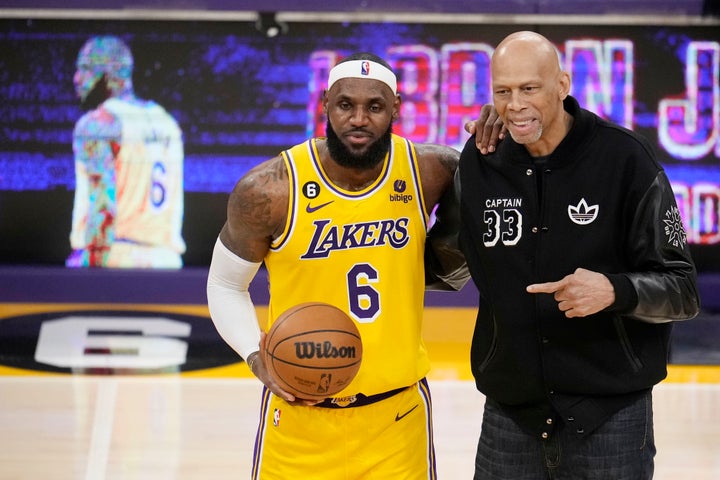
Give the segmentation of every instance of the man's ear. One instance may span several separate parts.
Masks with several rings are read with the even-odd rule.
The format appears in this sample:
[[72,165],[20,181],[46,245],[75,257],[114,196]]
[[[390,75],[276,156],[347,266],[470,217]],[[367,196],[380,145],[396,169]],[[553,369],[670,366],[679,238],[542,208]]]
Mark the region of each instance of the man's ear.
[[562,76],[560,82],[560,95],[562,101],[569,95],[571,86],[571,79],[570,74],[564,71],[560,73]]
[[396,94],[395,100],[393,104],[392,121],[394,122],[399,118],[400,112],[400,108],[402,100],[400,95]]
[[328,91],[326,88],[323,92],[321,100],[322,109],[322,113],[327,116],[328,111],[327,113],[328,96],[327,95]]

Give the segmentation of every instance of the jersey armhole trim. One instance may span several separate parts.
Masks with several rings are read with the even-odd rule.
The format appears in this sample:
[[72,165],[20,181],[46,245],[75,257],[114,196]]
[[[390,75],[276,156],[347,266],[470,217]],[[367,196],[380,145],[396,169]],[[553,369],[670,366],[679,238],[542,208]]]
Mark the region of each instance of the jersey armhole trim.
[[297,197],[297,176],[292,158],[291,150],[281,151],[281,156],[286,166],[288,174],[288,208],[286,218],[287,218],[285,226],[281,234],[270,245],[270,250],[280,250],[289,238],[296,220],[295,217]]

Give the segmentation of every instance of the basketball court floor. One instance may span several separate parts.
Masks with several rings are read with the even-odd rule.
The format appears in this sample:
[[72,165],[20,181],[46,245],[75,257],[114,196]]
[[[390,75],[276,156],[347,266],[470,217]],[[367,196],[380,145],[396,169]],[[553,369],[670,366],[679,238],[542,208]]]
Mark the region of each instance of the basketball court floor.
[[[12,282],[0,282],[0,415],[0,480],[151,480],[248,479],[257,418],[260,382],[219,342],[202,301],[173,287],[174,296],[189,303],[153,304],[133,293],[133,288],[152,298],[164,298],[162,292],[153,291],[151,280],[138,283],[132,277],[119,296],[103,297],[103,278],[90,279],[94,286],[93,298],[112,298],[110,303],[89,303],[86,296],[76,294],[79,278],[65,278],[64,292],[52,293],[56,279],[42,287],[41,301],[30,301],[12,290],[27,291],[23,275],[15,272]],[[469,370],[468,355],[474,310],[466,305],[435,305],[427,307],[424,332],[433,363],[429,379],[433,396],[437,459],[440,479],[471,479],[484,398],[474,387]],[[655,388],[656,480],[715,480],[720,478],[720,367],[713,359],[709,365],[690,359],[691,364],[672,363],[667,380]],[[134,336],[143,338],[113,344],[103,350],[99,338]],[[168,342],[172,336],[188,346],[181,363],[176,360],[178,342]],[[682,358],[692,359],[694,355],[711,359],[714,353],[685,352]],[[123,279],[115,277],[110,282],[116,290]],[[155,334],[157,343],[142,343]],[[197,291],[204,280],[199,278],[192,291]],[[60,295],[76,303],[58,302]],[[703,340],[715,346],[718,337]],[[263,319],[265,307],[259,306],[258,315]],[[52,272],[44,272],[42,278],[52,278]],[[189,324],[186,332],[176,327]]]
[[[259,382],[248,378],[190,378],[170,375],[161,377],[35,376],[1,377],[0,383],[0,478],[18,480],[52,479],[57,480],[147,479],[158,480],[247,479],[256,424]],[[655,478],[659,480],[715,480],[720,478],[720,389],[718,385],[676,384],[660,384],[655,393],[656,439],[658,450]],[[432,380],[439,479],[472,479],[475,446],[480,427],[483,398],[468,381]]]

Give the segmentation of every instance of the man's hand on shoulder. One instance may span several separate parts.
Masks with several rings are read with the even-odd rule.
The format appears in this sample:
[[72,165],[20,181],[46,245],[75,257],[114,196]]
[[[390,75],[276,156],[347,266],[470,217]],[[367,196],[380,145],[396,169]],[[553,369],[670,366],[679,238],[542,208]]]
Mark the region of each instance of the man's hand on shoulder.
[[475,134],[476,145],[479,151],[483,154],[491,153],[495,151],[498,142],[504,138],[507,131],[500,117],[492,104],[486,104],[482,106],[479,118],[474,121],[470,121],[465,124],[465,130],[472,135]]

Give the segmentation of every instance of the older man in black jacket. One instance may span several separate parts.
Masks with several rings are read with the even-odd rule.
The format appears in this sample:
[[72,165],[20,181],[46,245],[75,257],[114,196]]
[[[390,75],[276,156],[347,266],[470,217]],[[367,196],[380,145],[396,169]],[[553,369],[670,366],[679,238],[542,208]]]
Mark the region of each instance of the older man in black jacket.
[[[582,108],[569,96],[571,77],[561,69],[555,48],[547,39],[533,32],[517,32],[499,43],[492,60],[493,103],[510,134],[494,154],[482,155],[472,137],[465,146],[456,179],[460,197],[460,247],[481,297],[471,349],[471,365],[478,389],[487,396],[474,479],[521,479],[562,478],[633,480],[652,478],[655,452],[652,417],[652,387],[665,378],[672,321],[692,319],[699,311],[695,269],[670,183],[645,139]],[[429,245],[441,250],[432,233]]]

